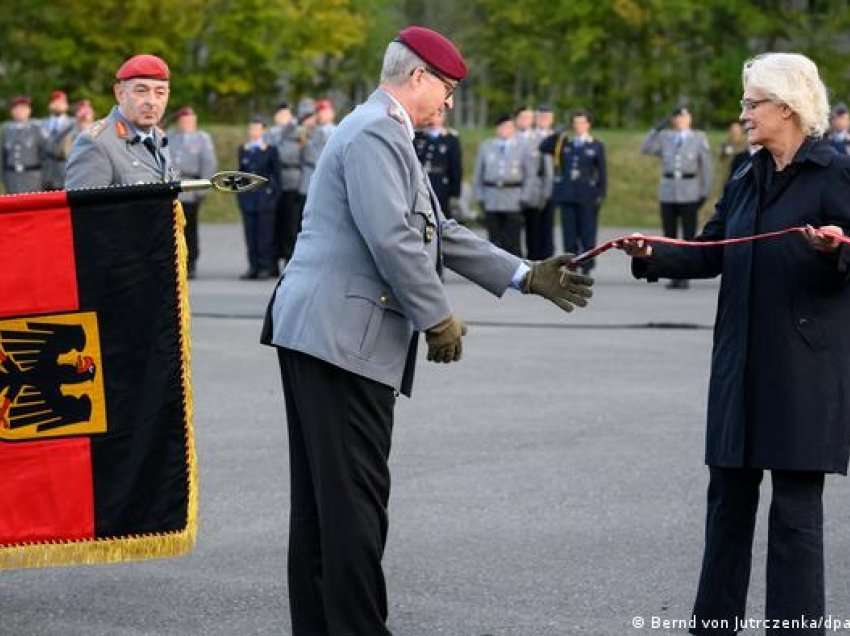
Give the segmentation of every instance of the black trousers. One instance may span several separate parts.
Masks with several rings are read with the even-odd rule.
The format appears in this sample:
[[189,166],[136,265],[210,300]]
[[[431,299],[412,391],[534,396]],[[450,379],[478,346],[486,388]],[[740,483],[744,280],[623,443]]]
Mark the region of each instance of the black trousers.
[[554,252],[553,225],[554,207],[550,200],[542,209],[532,208],[524,208],[523,213],[525,220],[525,237],[527,258],[533,260],[543,260],[552,256]]
[[489,240],[497,246],[517,256],[522,258],[521,241],[521,233],[524,218],[520,212],[496,212],[487,211],[485,215],[485,222],[488,233]]
[[[561,225],[564,250],[574,254],[579,254],[596,246],[598,227],[598,213],[599,209],[593,202],[566,202],[560,204]],[[586,273],[595,268],[595,259],[582,264],[582,270]]]
[[681,219],[682,233],[682,238],[689,240],[693,238],[696,234],[697,217],[700,205],[700,201],[685,203],[661,203],[661,212],[662,224],[664,236],[677,239],[678,233],[679,220]]
[[[819,472],[772,470],[773,495],[769,515],[765,619],[818,619],[824,615],[825,601],[823,542],[823,499],[824,474]],[[694,611],[698,627],[690,631],[694,634],[734,634],[735,618],[744,619],[751,567],[753,539],[762,473],[760,469],[710,467],[710,483],[708,487],[705,550]],[[770,629],[769,634],[822,635],[824,629]],[[713,619],[718,628],[700,627]]]
[[258,207],[240,206],[243,222],[249,267],[254,272],[262,270],[269,271],[275,270],[277,266],[277,259],[275,258],[274,229],[275,212],[277,204],[276,200],[262,202]]
[[276,249],[279,257],[287,261],[291,259],[297,236],[301,229],[303,206],[303,199],[297,190],[288,190],[282,192],[278,200],[275,222]]
[[196,202],[183,202],[182,205],[186,219],[185,234],[188,252],[187,264],[190,271],[194,269],[199,256],[198,221],[200,201]]
[[389,459],[395,397],[393,388],[356,375],[311,356],[278,347],[289,434],[291,497],[288,579],[293,636],[392,636],[385,625],[388,613],[385,581],[381,565],[388,528],[387,508],[390,488]]

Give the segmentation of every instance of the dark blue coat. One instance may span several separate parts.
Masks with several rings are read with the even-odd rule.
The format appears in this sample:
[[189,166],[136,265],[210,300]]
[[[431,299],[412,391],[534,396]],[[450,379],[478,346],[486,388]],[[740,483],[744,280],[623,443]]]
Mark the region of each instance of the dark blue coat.
[[594,139],[579,145],[575,139],[568,139],[566,133],[550,135],[540,143],[540,152],[554,156],[554,177],[552,199],[555,203],[578,203],[586,205],[600,205],[607,193],[607,170],[604,145],[599,141]]
[[450,197],[460,197],[462,182],[462,151],[460,141],[456,132],[448,131],[435,137],[430,136],[427,132],[418,131],[414,141],[417,156],[427,172],[433,189],[442,206],[446,206]]
[[[801,234],[722,248],[689,248],[658,245],[649,259],[633,259],[633,274],[652,280],[659,278],[707,278],[722,275],[715,326],[707,421],[706,463],[715,466],[834,472],[846,474],[850,445],[850,251],[843,245],[837,254],[827,255],[815,251]],[[703,229],[699,241],[743,236],[805,225],[839,225],[850,235],[850,157],[837,155],[828,142],[806,141],[789,167],[784,187],[766,197],[764,184],[773,166],[771,155],[763,149],[727,185],[714,214]]]
[[276,146],[267,146],[263,149],[251,148],[241,145],[238,150],[239,170],[263,176],[269,180],[264,186],[253,191],[241,193],[237,195],[239,207],[245,210],[258,210],[276,206],[277,198],[280,191],[279,181],[280,175],[280,166]]
[[829,139],[830,142],[839,154],[850,155],[850,137],[842,139],[832,138]]

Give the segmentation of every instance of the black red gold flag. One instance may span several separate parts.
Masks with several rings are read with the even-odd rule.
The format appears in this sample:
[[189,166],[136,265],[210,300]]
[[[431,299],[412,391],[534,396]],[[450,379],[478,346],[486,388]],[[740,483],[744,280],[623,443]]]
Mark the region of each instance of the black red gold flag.
[[189,323],[182,211],[168,185],[141,186],[32,194],[0,197],[0,569],[117,561],[172,556],[191,550],[195,540],[197,509],[196,463],[191,418]]

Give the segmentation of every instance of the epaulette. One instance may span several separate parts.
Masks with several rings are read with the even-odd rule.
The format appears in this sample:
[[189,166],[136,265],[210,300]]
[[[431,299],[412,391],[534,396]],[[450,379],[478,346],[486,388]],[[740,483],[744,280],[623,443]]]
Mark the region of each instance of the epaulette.
[[116,120],[115,124],[115,128],[117,136],[121,139],[125,139],[129,138],[129,130],[124,122],[120,120]]
[[450,135],[457,137],[459,136],[459,132],[455,129],[451,128],[447,128],[447,133]]
[[738,180],[744,177],[752,168],[752,158],[736,171],[736,173],[732,176],[732,180]]
[[107,125],[107,120],[108,119],[104,118],[95,122],[94,122],[87,132],[91,138],[95,138],[101,134],[105,129]]
[[387,112],[389,116],[398,122],[403,125],[405,124],[405,119],[400,107],[393,103],[388,106]]

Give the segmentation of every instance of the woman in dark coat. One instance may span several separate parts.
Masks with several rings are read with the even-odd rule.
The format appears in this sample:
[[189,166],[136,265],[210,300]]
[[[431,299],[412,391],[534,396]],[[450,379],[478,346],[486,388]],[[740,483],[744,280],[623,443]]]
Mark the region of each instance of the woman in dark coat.
[[[752,543],[763,470],[770,470],[773,488],[768,534],[766,619],[818,619],[824,615],[823,493],[824,473],[846,474],[850,448],[850,250],[830,235],[850,233],[850,157],[839,156],[821,137],[827,125],[828,103],[816,66],[801,54],[766,54],[744,64],[742,118],[750,143],[764,147],[727,184],[723,195],[698,240],[708,241],[804,226],[807,234],[790,234],[779,238],[724,247],[694,248],[664,245],[650,246],[636,235],[621,245],[633,258],[632,269],[638,279],[722,277],[715,328],[707,421],[706,462],[710,469],[704,558],[694,611],[697,627],[692,633],[733,634],[744,617],[750,572]],[[769,633],[824,634],[821,629],[791,623],[794,628]],[[703,621],[725,621],[726,629],[705,629]]]

